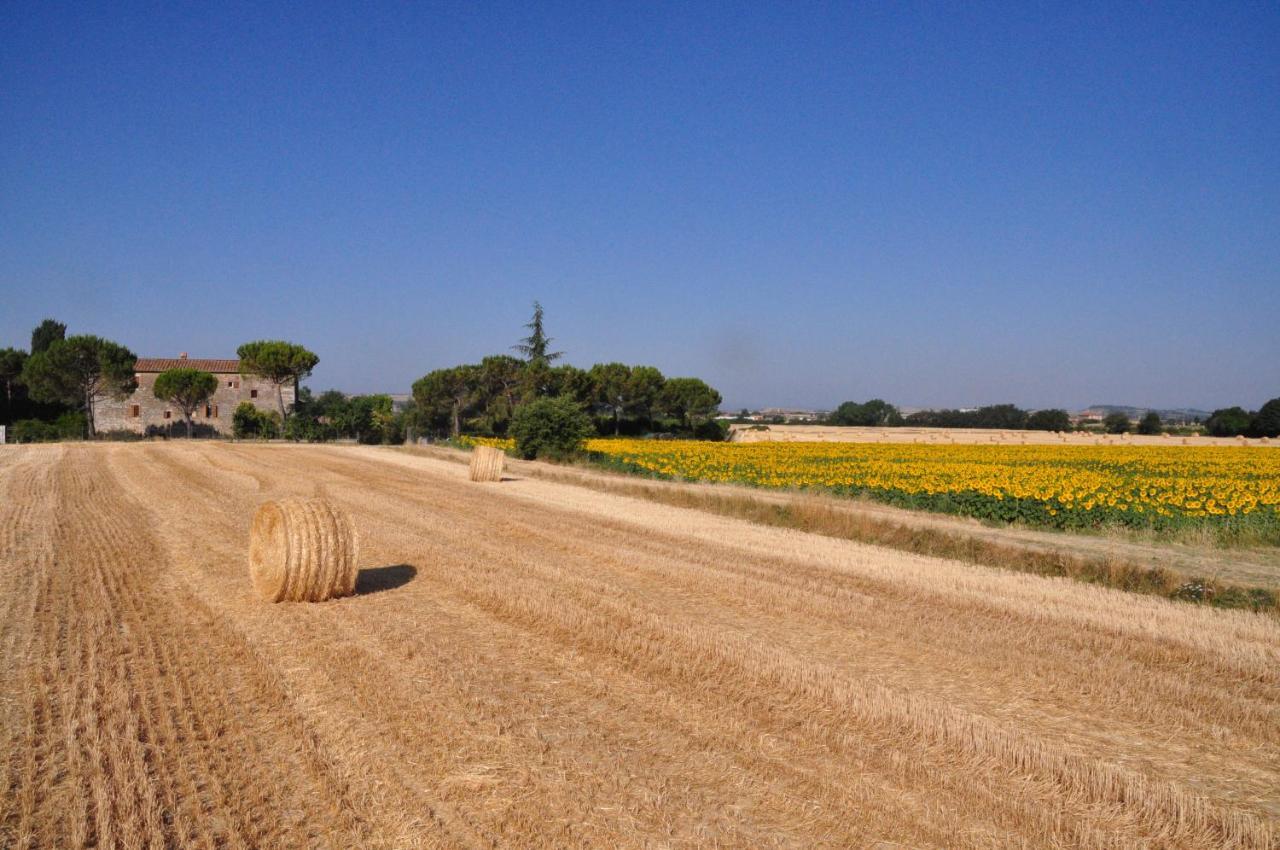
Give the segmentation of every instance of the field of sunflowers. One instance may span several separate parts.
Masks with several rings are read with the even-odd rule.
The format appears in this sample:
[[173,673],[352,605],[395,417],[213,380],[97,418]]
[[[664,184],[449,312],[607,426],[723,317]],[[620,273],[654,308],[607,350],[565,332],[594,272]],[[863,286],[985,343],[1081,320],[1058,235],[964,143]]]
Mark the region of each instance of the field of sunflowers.
[[[1061,528],[1095,528],[1114,525],[1157,530],[1205,526],[1230,533],[1241,532],[1260,542],[1280,544],[1280,448],[1238,447],[1021,445],[928,445],[897,443],[780,442],[734,443],[624,439],[592,439],[585,446],[592,459],[609,468],[664,479],[726,483],[768,488],[813,489],[865,497],[892,504],[992,520]],[[463,438],[467,445],[482,443],[510,449],[512,441],[495,438]]]
[[615,468],[661,478],[733,483],[769,488],[820,489],[848,495],[862,495],[896,505],[960,514],[984,519],[1065,528],[1097,527],[1111,524],[1158,529],[1207,524],[1225,530],[1247,530],[1280,542],[1280,450],[1270,448],[875,444],[871,443],[726,443],[616,439],[589,440],[587,448],[595,459]]

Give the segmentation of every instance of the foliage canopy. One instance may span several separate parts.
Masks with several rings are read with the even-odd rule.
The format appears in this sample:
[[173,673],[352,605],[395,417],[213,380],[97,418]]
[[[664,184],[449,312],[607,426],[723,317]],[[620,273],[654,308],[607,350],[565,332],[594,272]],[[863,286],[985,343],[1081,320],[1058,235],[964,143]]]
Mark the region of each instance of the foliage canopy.
[[134,371],[137,356],[127,348],[114,342],[90,335],[80,335],[54,341],[44,350],[30,356],[24,365],[22,380],[35,400],[73,405],[85,413],[87,434],[91,437],[95,434],[94,407],[96,400],[107,397],[124,398],[137,387]]
[[563,356],[563,352],[552,352],[548,350],[553,339],[546,335],[544,327],[544,312],[540,303],[536,300],[533,305],[534,312],[530,322],[524,326],[530,330],[530,335],[520,340],[512,349],[523,355],[528,363],[538,366],[546,366]]
[[288,412],[284,405],[282,388],[286,384],[292,383],[296,386],[306,377],[310,375],[319,361],[318,356],[301,345],[279,340],[262,340],[243,344],[237,349],[241,374],[257,376],[273,384],[276,388],[279,412],[282,420],[287,418]]
[[50,318],[46,318],[32,331],[31,340],[31,353],[35,354],[47,350],[52,343],[65,339],[67,325]]
[[564,459],[580,451],[584,441],[596,433],[589,417],[573,399],[563,396],[533,400],[516,409],[511,425],[511,432],[519,456],[528,459],[541,457]]
[[189,367],[179,367],[162,372],[157,376],[153,389],[156,398],[171,403],[182,412],[188,439],[192,436],[193,423],[192,416],[194,411],[209,400],[218,388],[218,380],[212,373]]

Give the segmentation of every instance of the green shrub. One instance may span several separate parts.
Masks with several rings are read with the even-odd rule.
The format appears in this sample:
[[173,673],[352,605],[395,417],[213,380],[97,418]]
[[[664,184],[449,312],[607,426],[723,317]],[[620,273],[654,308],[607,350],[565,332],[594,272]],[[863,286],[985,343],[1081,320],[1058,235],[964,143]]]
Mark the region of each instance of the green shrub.
[[56,440],[73,440],[84,439],[87,429],[87,419],[84,413],[73,411],[64,413],[57,418],[53,424],[57,434]]
[[15,443],[51,442],[58,439],[57,430],[53,424],[33,419],[15,421],[10,431],[9,438]]
[[594,435],[595,430],[590,418],[574,400],[568,397],[540,398],[516,408],[512,418],[510,432],[515,441],[517,454],[526,459],[541,457],[563,459],[580,452],[583,441]]
[[15,443],[52,442],[63,440],[77,440],[84,439],[86,430],[86,418],[83,413],[74,411],[61,414],[55,421],[51,422],[35,419],[28,419],[15,422],[9,430],[8,439]]
[[1276,594],[1269,589],[1258,587],[1245,587],[1229,586],[1219,590],[1210,597],[1210,603],[1217,607],[1250,609],[1255,610],[1274,610],[1277,606]]
[[727,438],[729,431],[728,423],[713,419],[699,423],[693,430],[693,438],[699,440],[724,442]]
[[1140,420],[1137,429],[1138,434],[1143,435],[1158,435],[1163,433],[1164,429],[1162,421],[1158,413],[1154,411],[1150,411]]
[[1131,423],[1129,418],[1126,414],[1118,412],[1114,412],[1107,415],[1103,421],[1103,427],[1106,433],[1111,434],[1121,434],[1128,433],[1131,427]]
[[[320,442],[325,440],[328,436],[323,425],[314,418],[295,414],[284,424],[284,438],[296,442]],[[233,416],[233,428],[237,430],[236,436],[241,436],[238,432],[239,423]],[[237,408],[236,414],[240,414]]]
[[1252,421],[1251,414],[1238,406],[1215,410],[1205,422],[1205,430],[1210,436],[1221,437],[1233,437],[1244,433],[1250,428]]
[[1274,398],[1264,404],[1253,419],[1252,428],[1255,436],[1272,438],[1280,437],[1280,398]]
[[240,402],[233,414],[233,433],[236,438],[243,439],[273,439],[279,437],[281,430],[280,417],[278,413],[261,411],[250,402]]
[[106,431],[98,431],[95,436],[99,441],[114,442],[133,442],[145,440],[146,436],[144,434],[126,429],[115,429]]
[[1072,427],[1069,415],[1064,409],[1041,409],[1029,415],[1026,428],[1032,430],[1063,432],[1071,431]]

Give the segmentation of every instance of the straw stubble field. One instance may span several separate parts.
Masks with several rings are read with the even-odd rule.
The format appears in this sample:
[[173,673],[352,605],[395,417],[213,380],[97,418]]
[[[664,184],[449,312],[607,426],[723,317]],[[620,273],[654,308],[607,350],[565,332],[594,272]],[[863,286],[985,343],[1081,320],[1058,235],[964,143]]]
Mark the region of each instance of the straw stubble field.
[[[476,486],[460,464],[375,449],[171,443],[5,449],[0,463],[0,847],[1263,847],[1276,846],[1280,797],[1280,627],[1271,616],[1191,606],[1084,585],[909,555],[526,477]],[[356,596],[317,604],[267,604],[254,593],[245,566],[250,518],[264,500],[320,496],[351,515],[361,544]]]

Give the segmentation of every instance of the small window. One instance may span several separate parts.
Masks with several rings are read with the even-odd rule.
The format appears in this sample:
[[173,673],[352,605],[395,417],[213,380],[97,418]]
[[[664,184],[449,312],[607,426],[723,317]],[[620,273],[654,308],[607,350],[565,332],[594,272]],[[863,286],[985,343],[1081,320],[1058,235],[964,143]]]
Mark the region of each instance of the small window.
[[167,410],[165,410],[163,416],[164,419],[170,419],[171,417],[171,411]]
[[251,398],[257,398],[258,396],[258,390],[256,389],[252,389],[251,388],[250,393]]
[[130,416],[135,418],[140,416],[140,405],[136,404],[132,404],[130,407]]
[[212,413],[212,418],[218,418],[219,413],[218,412],[218,406],[213,404]]
[[213,409],[211,405],[206,405],[205,408],[204,414],[206,418],[211,418],[213,414]]
[[232,380],[228,380],[227,382],[227,386],[228,388],[232,388],[235,386],[235,382]]

